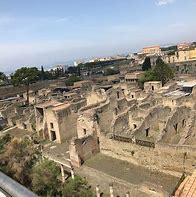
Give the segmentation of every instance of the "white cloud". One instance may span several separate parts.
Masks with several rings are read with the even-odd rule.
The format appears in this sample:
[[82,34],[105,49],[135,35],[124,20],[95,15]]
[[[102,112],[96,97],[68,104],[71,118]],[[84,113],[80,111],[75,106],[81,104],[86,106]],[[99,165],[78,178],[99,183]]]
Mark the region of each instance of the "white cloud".
[[173,3],[175,0],[157,0],[156,5],[161,6]]

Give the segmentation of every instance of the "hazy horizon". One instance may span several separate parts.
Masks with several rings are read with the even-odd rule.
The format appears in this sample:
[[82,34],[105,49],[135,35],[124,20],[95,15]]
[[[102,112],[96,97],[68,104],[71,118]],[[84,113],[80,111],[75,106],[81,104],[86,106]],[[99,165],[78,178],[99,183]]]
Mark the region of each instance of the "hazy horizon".
[[51,0],[37,0],[31,1],[19,0],[16,2],[9,0],[4,1],[0,1],[0,71],[7,72],[23,66],[48,66],[60,62],[64,62],[93,57],[98,57],[140,51],[144,46],[158,45],[162,45],[170,43],[191,42],[196,40],[196,26],[194,20],[196,17],[196,0],[191,0],[186,1],[180,0],[149,0],[146,4],[146,0],[134,0],[130,2],[129,0],[108,0],[92,1],[88,0],[78,1],[59,0],[55,1]]

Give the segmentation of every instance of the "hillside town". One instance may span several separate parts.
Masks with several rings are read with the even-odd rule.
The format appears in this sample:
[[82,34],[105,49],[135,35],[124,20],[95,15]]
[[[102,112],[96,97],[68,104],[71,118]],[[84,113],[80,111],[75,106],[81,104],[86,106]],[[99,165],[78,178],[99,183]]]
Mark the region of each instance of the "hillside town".
[[[1,73],[0,102],[0,170],[12,178],[5,177],[4,181],[10,182],[17,180],[16,187],[10,188],[8,183],[4,189],[0,178],[0,185],[5,194],[22,196],[20,187],[25,187],[26,196],[44,196],[47,189],[47,183],[52,188],[56,188],[57,192],[46,196],[62,196],[61,190],[53,183],[64,185],[65,197],[69,190],[66,185],[80,177],[86,183],[81,187],[80,192],[89,192],[79,194],[79,196],[107,196],[114,197],[118,196],[135,197],[165,197],[170,196],[181,197],[196,196],[196,50],[196,43],[192,42],[164,47],[156,46],[146,47],[138,53],[93,59],[74,63],[74,66],[65,67],[60,65],[46,72],[44,67],[40,68],[30,68],[24,67],[17,70],[10,76]],[[58,173],[52,177],[49,173],[56,168]],[[38,179],[47,175],[51,182]],[[29,169],[32,164],[33,172],[31,177]],[[49,163],[41,166],[43,160]],[[16,147],[21,147],[19,152]]]

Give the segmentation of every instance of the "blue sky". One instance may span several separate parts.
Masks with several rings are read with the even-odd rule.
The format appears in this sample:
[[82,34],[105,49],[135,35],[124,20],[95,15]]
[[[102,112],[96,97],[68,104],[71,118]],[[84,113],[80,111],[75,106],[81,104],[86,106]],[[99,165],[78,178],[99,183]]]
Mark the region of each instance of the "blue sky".
[[196,0],[100,0],[0,0],[0,71],[8,71],[23,66],[32,66],[49,65],[54,63],[89,57],[110,55],[138,51],[144,46],[159,44],[166,44],[196,40]]

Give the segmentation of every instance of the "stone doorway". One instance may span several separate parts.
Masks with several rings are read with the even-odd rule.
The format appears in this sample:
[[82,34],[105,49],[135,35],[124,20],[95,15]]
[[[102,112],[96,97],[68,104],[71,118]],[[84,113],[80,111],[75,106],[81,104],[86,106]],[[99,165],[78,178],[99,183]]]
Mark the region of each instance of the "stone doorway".
[[56,140],[56,132],[55,131],[51,131],[51,140],[54,141]]

